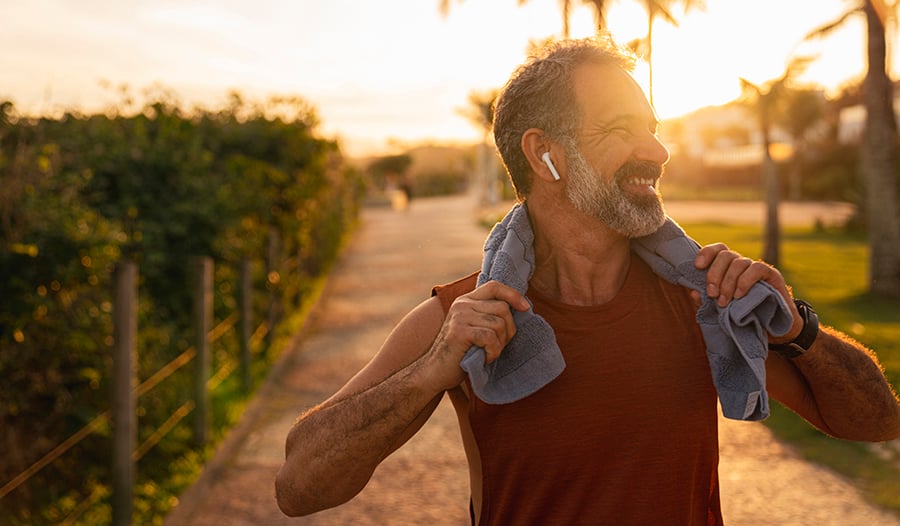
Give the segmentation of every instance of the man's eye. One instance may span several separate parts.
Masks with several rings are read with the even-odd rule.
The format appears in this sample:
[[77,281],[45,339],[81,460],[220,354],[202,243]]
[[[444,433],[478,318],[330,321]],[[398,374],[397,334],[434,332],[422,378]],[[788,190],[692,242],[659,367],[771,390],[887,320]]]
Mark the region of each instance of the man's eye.
[[611,127],[613,128],[608,128],[608,133],[614,133],[622,135],[633,135],[633,134],[629,128],[625,127]]

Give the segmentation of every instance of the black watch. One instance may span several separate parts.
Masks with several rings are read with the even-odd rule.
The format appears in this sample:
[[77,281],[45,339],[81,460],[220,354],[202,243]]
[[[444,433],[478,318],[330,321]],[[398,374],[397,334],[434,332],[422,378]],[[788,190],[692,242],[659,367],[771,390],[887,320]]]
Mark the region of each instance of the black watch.
[[805,301],[795,299],[794,302],[803,321],[803,328],[797,337],[790,342],[777,344],[769,343],[769,350],[774,351],[786,358],[792,359],[803,354],[811,347],[817,336],[819,328],[818,319],[816,314],[812,307]]

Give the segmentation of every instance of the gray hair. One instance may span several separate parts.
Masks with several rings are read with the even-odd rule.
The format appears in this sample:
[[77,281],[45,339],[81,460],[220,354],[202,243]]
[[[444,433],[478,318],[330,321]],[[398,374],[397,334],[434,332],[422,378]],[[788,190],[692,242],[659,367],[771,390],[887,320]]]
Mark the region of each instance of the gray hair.
[[550,140],[571,145],[581,124],[581,110],[576,101],[572,81],[574,71],[584,64],[614,65],[628,72],[633,71],[636,60],[635,55],[618,45],[607,34],[594,38],[554,41],[539,49],[516,69],[495,102],[493,128],[496,145],[519,199],[523,201],[531,188],[530,166],[520,145],[524,132],[531,128],[541,129]]

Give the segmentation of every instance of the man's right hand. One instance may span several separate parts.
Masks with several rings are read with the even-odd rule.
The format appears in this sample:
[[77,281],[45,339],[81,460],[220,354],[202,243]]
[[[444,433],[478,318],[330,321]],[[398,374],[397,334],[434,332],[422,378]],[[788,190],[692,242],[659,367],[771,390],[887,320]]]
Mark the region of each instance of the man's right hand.
[[515,289],[496,281],[491,281],[458,298],[451,305],[440,331],[431,348],[423,359],[436,374],[434,380],[440,388],[447,390],[458,386],[464,379],[464,373],[459,364],[467,351],[474,345],[484,349],[487,363],[491,363],[498,358],[509,341],[517,333],[511,310],[526,311],[531,307],[525,297]]

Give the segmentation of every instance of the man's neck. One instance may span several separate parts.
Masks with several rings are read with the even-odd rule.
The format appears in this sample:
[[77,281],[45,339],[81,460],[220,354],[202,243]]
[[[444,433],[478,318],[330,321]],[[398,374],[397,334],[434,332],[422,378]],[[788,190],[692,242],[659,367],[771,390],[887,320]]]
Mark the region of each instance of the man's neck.
[[542,295],[556,301],[572,305],[601,305],[613,299],[622,287],[630,267],[631,256],[630,241],[598,220],[576,211],[569,204],[552,202],[537,202],[529,198],[528,210],[535,236],[534,243],[536,266],[529,285]]

